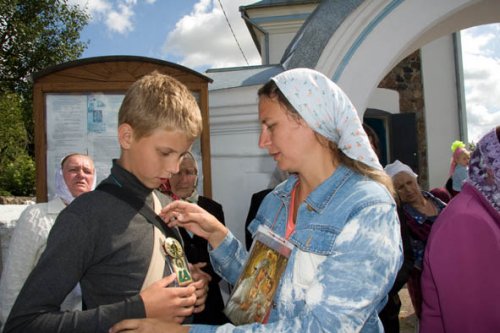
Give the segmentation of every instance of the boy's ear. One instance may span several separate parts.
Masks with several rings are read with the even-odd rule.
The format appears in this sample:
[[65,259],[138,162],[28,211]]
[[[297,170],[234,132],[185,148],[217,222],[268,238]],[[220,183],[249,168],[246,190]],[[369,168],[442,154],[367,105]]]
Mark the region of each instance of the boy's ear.
[[118,128],[118,140],[121,147],[121,148],[125,149],[129,149],[133,140],[133,128],[127,123],[122,123]]

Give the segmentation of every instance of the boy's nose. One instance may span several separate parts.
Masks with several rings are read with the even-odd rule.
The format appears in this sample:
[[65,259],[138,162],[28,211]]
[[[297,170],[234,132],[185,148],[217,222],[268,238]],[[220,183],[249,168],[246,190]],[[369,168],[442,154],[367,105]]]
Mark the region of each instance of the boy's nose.
[[170,165],[167,165],[167,170],[172,174],[177,174],[179,172],[180,168],[180,164],[182,160],[183,159],[179,159],[173,163],[170,163]]

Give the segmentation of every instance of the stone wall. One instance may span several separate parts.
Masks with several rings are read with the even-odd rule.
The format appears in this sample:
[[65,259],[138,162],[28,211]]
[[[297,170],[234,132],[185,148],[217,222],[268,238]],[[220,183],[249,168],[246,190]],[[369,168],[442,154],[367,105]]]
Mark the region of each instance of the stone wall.
[[36,198],[34,197],[29,197],[9,196],[0,196],[0,205],[22,205],[31,204],[36,202]]
[[379,88],[393,89],[399,92],[400,98],[400,113],[415,113],[416,119],[416,123],[418,144],[419,182],[422,188],[425,189],[429,188],[428,182],[427,143],[425,126],[424,99],[422,75],[420,50],[417,50],[404,59],[388,73],[384,79],[379,83]]

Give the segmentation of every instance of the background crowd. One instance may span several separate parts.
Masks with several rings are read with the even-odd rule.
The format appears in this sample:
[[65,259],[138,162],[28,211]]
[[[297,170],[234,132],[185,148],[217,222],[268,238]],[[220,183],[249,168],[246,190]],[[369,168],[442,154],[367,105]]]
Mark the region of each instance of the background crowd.
[[[214,332],[218,327],[237,332],[263,330],[307,332],[399,332],[400,291],[406,284],[421,332],[492,332],[500,330],[497,302],[500,297],[500,269],[495,263],[500,253],[500,127],[491,129],[470,152],[460,140],[452,143],[449,178],[443,180],[443,187],[427,191],[420,188],[417,172],[397,159],[383,167],[379,161],[380,148],[376,133],[360,120],[347,95],[326,76],[311,69],[299,68],[279,73],[259,90],[260,147],[276,160],[276,177],[267,188],[252,196],[246,223],[246,242],[238,240],[225,225],[223,206],[198,192],[199,165],[189,149],[201,130],[201,116],[196,102],[185,86],[165,74],[153,73],[137,81],[128,91],[119,112],[118,138],[121,149],[120,159],[114,160],[110,175],[96,189],[94,164],[89,156],[69,153],[61,162],[56,171],[55,199],[28,207],[17,222],[0,282],[0,320],[6,332],[70,332],[74,330],[93,332]],[[277,240],[293,244],[287,266],[277,285],[271,309],[256,321],[237,326],[225,316],[221,285],[234,286],[243,269],[256,231],[265,227]],[[179,274],[189,267],[189,284],[181,284]]]

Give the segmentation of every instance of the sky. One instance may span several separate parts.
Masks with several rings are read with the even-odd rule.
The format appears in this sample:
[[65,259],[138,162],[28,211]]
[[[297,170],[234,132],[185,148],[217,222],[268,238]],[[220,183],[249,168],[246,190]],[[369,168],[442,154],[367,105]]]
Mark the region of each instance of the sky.
[[467,114],[468,136],[469,142],[477,142],[481,136],[496,125],[500,125],[500,24],[490,24],[471,28],[461,31],[463,65],[464,77],[464,85]]
[[[219,68],[260,64],[260,57],[246,26],[241,17],[239,6],[256,2],[257,0],[99,0],[71,0],[70,2],[79,4],[87,9],[91,16],[91,20],[81,35],[81,41],[89,41],[89,46],[82,57],[88,57],[108,55],[134,55],[155,58],[177,63],[203,73],[208,68]],[[228,24],[219,3],[223,4],[231,29]],[[232,29],[237,39],[233,37]]]
[[[183,65],[202,73],[208,68],[220,68],[260,64],[260,57],[241,15],[239,7],[257,2],[257,0],[70,0],[70,3],[77,4],[86,9],[92,18],[81,34],[81,40],[89,43],[87,50],[83,54],[81,58],[110,55],[129,55],[142,56],[160,59]],[[481,136],[494,126],[500,124],[500,24],[490,24],[461,31],[463,56],[464,78],[468,131],[468,142],[477,142]]]

